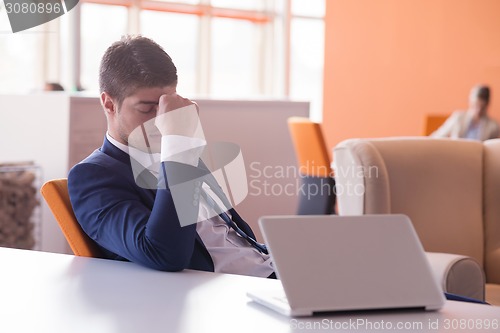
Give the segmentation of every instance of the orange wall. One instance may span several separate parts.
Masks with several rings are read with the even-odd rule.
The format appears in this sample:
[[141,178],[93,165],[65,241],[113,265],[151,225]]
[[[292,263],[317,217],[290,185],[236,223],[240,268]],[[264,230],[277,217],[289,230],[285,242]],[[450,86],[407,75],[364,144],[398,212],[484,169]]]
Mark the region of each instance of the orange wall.
[[477,83],[488,83],[492,89],[492,101],[489,112],[493,118],[500,120],[500,0],[326,0],[324,94],[324,109],[323,118],[325,135],[331,148],[343,139],[358,137],[375,137],[409,135],[421,135],[424,124],[424,115],[428,113],[448,114],[454,110],[466,108],[470,88]]

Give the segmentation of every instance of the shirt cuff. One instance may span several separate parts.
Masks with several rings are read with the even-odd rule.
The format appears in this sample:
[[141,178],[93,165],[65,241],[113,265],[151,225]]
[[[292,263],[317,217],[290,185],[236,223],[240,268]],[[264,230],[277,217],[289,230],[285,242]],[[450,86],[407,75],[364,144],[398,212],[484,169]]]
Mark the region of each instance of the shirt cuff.
[[166,135],[162,136],[161,147],[161,161],[165,162],[169,161],[173,162],[177,162],[194,166],[198,166],[198,162],[203,150],[207,143],[203,139],[184,136],[176,135]]

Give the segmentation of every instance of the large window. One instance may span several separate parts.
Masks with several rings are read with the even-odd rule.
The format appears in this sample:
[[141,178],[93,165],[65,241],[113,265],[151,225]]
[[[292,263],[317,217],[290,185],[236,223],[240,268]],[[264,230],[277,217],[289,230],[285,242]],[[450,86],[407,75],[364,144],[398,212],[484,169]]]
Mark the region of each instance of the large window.
[[210,73],[210,88],[209,92],[212,96],[224,98],[237,98],[254,97],[265,93],[259,85],[260,66],[259,61],[260,36],[259,31],[255,25],[248,21],[223,18],[215,18],[212,23],[212,39]]
[[[2,54],[0,85],[0,93],[33,89],[45,81],[59,81],[73,91],[78,83],[88,92],[98,91],[98,68],[101,56],[109,45],[126,33],[141,34],[151,38],[160,44],[173,59],[179,74],[179,91],[189,96],[205,96],[217,98],[287,98],[311,101],[312,118],[321,119],[324,28],[323,23],[325,0],[81,0],[78,11],[73,11],[59,19],[62,23],[47,33],[58,33],[59,38],[47,38],[33,32],[48,28],[31,29],[26,33],[0,34],[0,47]],[[10,30],[4,11],[0,11],[0,30]],[[81,24],[67,24],[72,16],[78,15]],[[72,56],[72,49],[77,49],[76,63],[65,59]],[[71,40],[76,35],[66,30],[76,29],[79,39],[76,44]]]
[[114,41],[119,40],[122,35],[126,34],[127,30],[127,8],[119,6],[111,6],[89,3],[81,6],[81,73],[80,82],[83,89],[97,91],[98,89],[98,71],[100,60],[105,51]]
[[303,99],[311,101],[312,118],[317,121],[321,121],[322,108],[323,84],[324,44],[324,28],[323,19],[325,10],[323,1],[292,1],[291,40],[290,58],[291,62],[290,71],[290,96],[299,99]]
[[42,27],[33,28],[28,32],[20,32],[12,35],[10,24],[2,1],[0,5],[0,93],[7,93],[30,92],[41,88],[43,83],[42,81],[43,53],[42,44],[43,38]]
[[200,18],[195,15],[180,14],[161,12],[157,11],[143,10],[140,17],[140,30],[141,34],[152,39],[163,47],[165,51],[169,54],[177,68],[178,72],[178,91],[184,94],[196,94],[199,90],[197,86],[198,68],[198,35],[200,27]]

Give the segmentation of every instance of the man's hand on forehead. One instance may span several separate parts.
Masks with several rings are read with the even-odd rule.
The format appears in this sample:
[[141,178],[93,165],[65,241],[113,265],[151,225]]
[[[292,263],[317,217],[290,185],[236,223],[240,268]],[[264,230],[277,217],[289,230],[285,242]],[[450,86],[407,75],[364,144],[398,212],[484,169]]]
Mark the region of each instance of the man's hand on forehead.
[[175,93],[160,96],[158,109],[155,124],[162,135],[179,135],[191,137],[193,136],[199,124],[198,111],[198,106],[192,101],[179,95]]

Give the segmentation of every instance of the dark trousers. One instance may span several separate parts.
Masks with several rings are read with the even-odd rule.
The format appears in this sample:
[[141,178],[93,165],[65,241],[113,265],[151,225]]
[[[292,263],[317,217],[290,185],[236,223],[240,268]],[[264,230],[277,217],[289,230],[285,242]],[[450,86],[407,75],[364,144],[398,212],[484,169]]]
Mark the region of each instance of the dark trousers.
[[449,293],[445,293],[446,299],[449,300],[467,302],[476,303],[489,305],[489,303],[475,299],[463,296],[461,296]]

